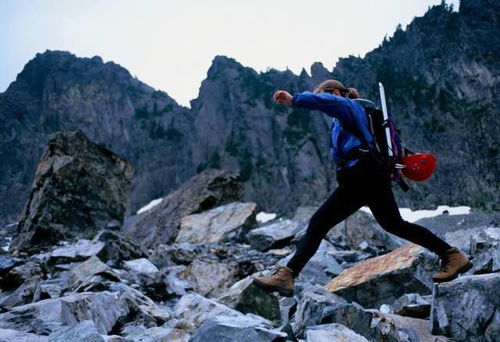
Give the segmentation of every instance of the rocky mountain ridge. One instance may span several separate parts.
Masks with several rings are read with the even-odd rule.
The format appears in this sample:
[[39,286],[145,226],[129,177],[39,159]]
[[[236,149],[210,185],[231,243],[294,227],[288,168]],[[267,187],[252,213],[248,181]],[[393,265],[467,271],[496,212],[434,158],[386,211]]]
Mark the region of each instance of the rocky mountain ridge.
[[432,7],[423,17],[417,18],[404,30],[399,27],[393,36],[363,58],[350,57],[340,60],[332,73],[318,63],[311,66],[311,76],[304,70],[299,76],[287,71],[270,70],[258,73],[228,57],[216,56],[201,86],[198,98],[191,102],[191,109],[180,106],[164,92],[157,91],[131,76],[127,70],[111,62],[105,63],[99,58],[78,58],[68,52],[48,51],[35,57],[0,97],[0,190],[0,215],[4,223],[16,221],[32,183],[36,165],[50,134],[59,129],[82,129],[92,140],[103,144],[131,162],[136,170],[132,185],[132,195],[128,206],[130,214],[152,199],[164,196],[194,175],[208,168],[238,170],[244,183],[244,199],[256,202],[268,211],[290,214],[299,205],[320,203],[335,186],[335,170],[328,154],[328,137],[329,119],[321,113],[283,108],[272,103],[271,96],[275,89],[287,89],[292,92],[312,89],[319,81],[333,77],[360,89],[362,96],[377,100],[377,82],[382,81],[386,87],[390,108],[408,146],[418,151],[432,151],[438,158],[438,172],[429,182],[416,185],[412,191],[399,198],[400,204],[407,206],[432,206],[443,203],[497,209],[498,168],[498,87],[499,71],[498,4],[492,0],[462,0],[459,12],[453,12],[444,4]]

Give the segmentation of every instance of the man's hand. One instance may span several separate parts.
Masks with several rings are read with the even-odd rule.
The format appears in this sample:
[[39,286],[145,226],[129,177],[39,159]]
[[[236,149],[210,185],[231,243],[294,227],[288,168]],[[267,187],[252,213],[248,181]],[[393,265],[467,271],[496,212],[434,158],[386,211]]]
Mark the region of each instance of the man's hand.
[[285,105],[287,106],[291,106],[292,104],[292,96],[291,94],[287,92],[282,90],[278,90],[273,96],[273,99],[276,103]]

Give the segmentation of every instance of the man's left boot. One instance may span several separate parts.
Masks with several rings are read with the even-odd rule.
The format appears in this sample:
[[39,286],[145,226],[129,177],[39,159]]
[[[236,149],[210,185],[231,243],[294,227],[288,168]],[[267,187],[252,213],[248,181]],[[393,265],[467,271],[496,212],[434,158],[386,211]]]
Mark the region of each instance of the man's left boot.
[[473,265],[466,256],[462,253],[455,246],[447,251],[442,257],[442,261],[441,263],[443,271],[432,275],[432,280],[435,282],[443,282],[452,280],[456,278],[459,274],[467,272]]

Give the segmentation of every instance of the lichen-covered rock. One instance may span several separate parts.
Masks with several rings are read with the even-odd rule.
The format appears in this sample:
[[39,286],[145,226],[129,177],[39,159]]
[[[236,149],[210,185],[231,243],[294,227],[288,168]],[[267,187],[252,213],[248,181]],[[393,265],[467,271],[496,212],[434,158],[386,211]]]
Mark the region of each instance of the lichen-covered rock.
[[130,236],[131,240],[140,242],[141,246],[146,247],[153,247],[162,243],[169,243],[175,240],[178,233],[181,218],[188,215],[202,212],[227,203],[241,200],[241,185],[238,181],[237,174],[233,172],[222,170],[206,170],[192,178],[176,190],[164,197],[160,204],[142,214],[138,215],[135,219],[127,221],[124,226],[124,231]]
[[189,215],[181,218],[179,231],[175,242],[210,243],[228,241],[242,242],[246,240],[247,232],[256,225],[257,204],[253,203],[234,202],[224,205],[196,214]]
[[243,342],[285,342],[287,334],[274,329],[270,326],[265,324],[261,321],[247,316],[234,317],[228,316],[219,316],[208,319],[201,327],[195,331],[190,340],[192,342],[216,341],[223,342],[232,342],[236,341]]
[[129,185],[133,172],[130,164],[107,149],[90,141],[82,131],[60,132],[50,140],[37,168],[32,190],[17,228],[17,232],[10,245],[10,251],[16,253],[22,251],[37,251],[66,238],[77,237],[84,237],[95,234],[98,230],[106,228],[108,222],[116,220],[122,223],[128,199]]
[[287,245],[293,238],[303,227],[301,223],[297,221],[287,220],[283,220],[251,230],[248,235],[248,241],[250,242],[251,246],[258,250],[263,251],[273,248],[280,248]]
[[500,297],[497,292],[500,287],[500,273],[489,274],[470,276],[463,276],[455,280],[437,285],[434,290],[431,314],[432,330],[433,334],[441,334],[452,337],[456,341],[469,341],[473,342],[492,341],[497,341],[500,334]]
[[409,244],[387,254],[365,260],[343,271],[340,275],[333,279],[326,285],[327,289],[351,301],[355,301],[368,308],[378,307],[382,304],[389,304],[405,293],[416,293],[424,295],[430,294],[432,290],[431,273],[437,270],[436,258],[423,248],[414,244]]

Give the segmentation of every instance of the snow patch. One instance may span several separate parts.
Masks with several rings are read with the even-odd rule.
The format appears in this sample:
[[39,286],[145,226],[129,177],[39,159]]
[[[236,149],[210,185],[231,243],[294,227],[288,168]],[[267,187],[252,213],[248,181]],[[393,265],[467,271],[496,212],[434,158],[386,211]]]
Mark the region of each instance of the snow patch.
[[271,213],[259,212],[256,216],[256,220],[260,223],[265,223],[276,218],[277,215],[275,213]]
[[[404,220],[411,222],[415,222],[421,219],[426,218],[435,217],[443,214],[456,215],[462,215],[469,214],[471,209],[470,207],[466,206],[451,207],[446,205],[440,205],[434,210],[419,210],[413,211],[408,208],[399,208],[400,213]],[[368,207],[362,207],[360,210],[367,213],[372,214]]]
[[143,213],[151,209],[156,206],[162,202],[163,198],[159,198],[154,200],[153,200],[145,206],[139,209],[136,213],[138,215]]

